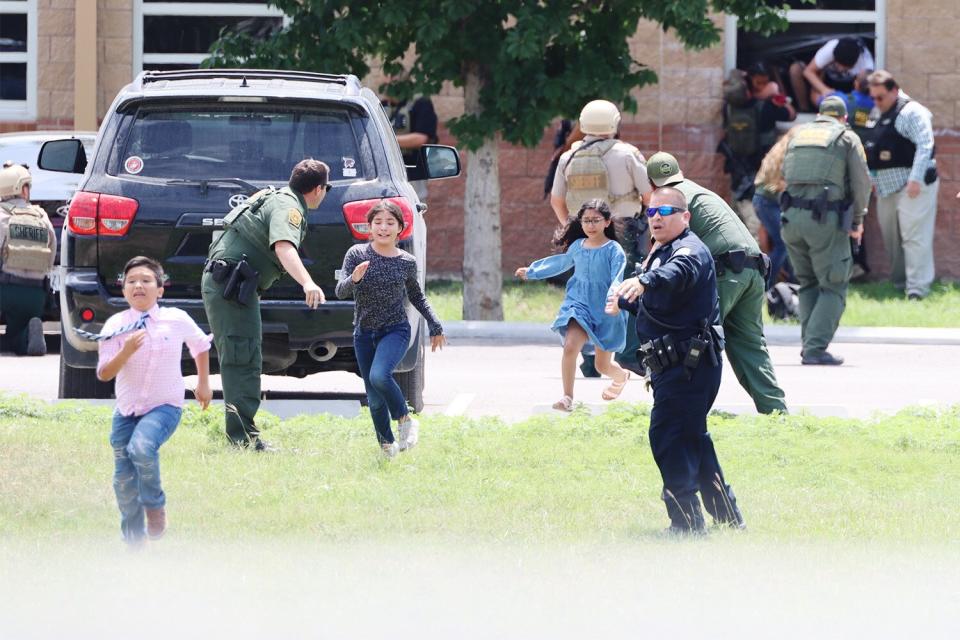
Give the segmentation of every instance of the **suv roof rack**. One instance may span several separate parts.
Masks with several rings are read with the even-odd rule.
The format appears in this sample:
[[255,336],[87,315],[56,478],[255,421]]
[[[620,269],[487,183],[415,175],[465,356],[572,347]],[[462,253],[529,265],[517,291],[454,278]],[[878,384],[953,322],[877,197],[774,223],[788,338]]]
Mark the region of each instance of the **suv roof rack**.
[[290,70],[242,69],[190,69],[188,70],[160,71],[143,71],[138,79],[140,87],[148,83],[164,81],[192,80],[217,78],[240,79],[273,80],[284,80],[304,82],[311,82],[342,85],[356,92],[360,90],[359,79],[353,75],[328,74],[304,71]]

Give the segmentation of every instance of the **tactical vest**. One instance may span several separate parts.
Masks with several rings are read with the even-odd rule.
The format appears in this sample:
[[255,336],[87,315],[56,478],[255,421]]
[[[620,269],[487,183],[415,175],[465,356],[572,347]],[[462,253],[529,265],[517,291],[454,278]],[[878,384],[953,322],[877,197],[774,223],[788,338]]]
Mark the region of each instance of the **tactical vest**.
[[599,139],[582,144],[573,150],[564,170],[567,186],[565,199],[568,211],[571,215],[575,214],[585,202],[594,199],[604,199],[611,207],[625,200],[635,200],[637,204],[636,211],[641,209],[639,192],[635,189],[623,194],[611,193],[608,172],[602,158],[620,141],[613,139]]
[[800,127],[790,142],[784,159],[783,170],[788,189],[794,186],[832,186],[826,201],[836,201],[845,199],[846,151],[837,143],[847,128],[839,122],[816,121]]
[[864,146],[867,158],[868,167],[872,170],[885,169],[897,167],[912,167],[916,150],[915,144],[898,132],[895,127],[896,118],[910,100],[900,96],[892,108],[880,116],[879,120],[869,123],[864,138]]
[[0,259],[4,273],[41,279],[49,273],[53,252],[49,245],[49,230],[46,213],[37,205],[21,206],[0,205],[10,215],[4,219],[4,243],[0,251]]
[[863,132],[868,125],[869,119],[873,106],[873,101],[869,96],[856,91],[843,95],[847,102],[849,116],[848,121],[851,127],[857,135],[863,137]]
[[397,106],[390,112],[390,122],[396,135],[401,135],[411,133],[410,113],[416,97],[412,100],[407,101]]
[[776,140],[776,129],[764,132],[759,130],[759,114],[764,102],[756,100],[741,106],[735,106],[727,102],[725,117],[725,139],[731,150],[735,155],[747,157],[772,147]]
[[[284,271],[283,266],[276,254],[269,246],[269,223],[263,216],[258,214],[271,197],[286,193],[296,200],[296,196],[288,191],[278,191],[271,186],[254,194],[245,202],[231,210],[224,218],[225,231],[211,248],[209,254],[210,258],[239,259],[242,253],[246,253],[251,264],[259,273],[259,288],[266,291],[277,281]],[[306,234],[306,225],[305,220],[300,228],[300,241],[302,242]],[[218,254],[215,249],[222,242],[226,243]]]

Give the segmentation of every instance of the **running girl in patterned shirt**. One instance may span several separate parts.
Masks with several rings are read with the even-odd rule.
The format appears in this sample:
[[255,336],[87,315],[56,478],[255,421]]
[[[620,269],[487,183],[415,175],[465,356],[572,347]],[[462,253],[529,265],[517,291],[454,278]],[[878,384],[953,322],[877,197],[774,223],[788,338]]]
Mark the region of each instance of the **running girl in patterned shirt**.
[[204,334],[194,321],[181,309],[158,306],[157,301],[164,294],[162,265],[152,259],[138,255],[126,263],[123,274],[123,294],[130,308],[112,316],[105,322],[101,334],[92,338],[100,340],[97,378],[105,382],[116,378],[115,391],[117,402],[113,417],[110,443],[114,450],[115,470],[113,483],[121,516],[121,530],[125,541],[134,546],[142,545],[145,535],[152,539],[159,539],[166,530],[165,495],[161,486],[158,449],[177,429],[181,417],[184,398],[184,387],[181,366],[182,347],[185,342],[195,362],[199,379],[194,394],[202,409],[207,409],[212,397],[209,381],[209,352],[212,336]]
[[629,378],[629,373],[613,360],[613,354],[624,349],[626,340],[626,312],[611,317],[604,312],[607,297],[622,283],[626,260],[624,252],[616,241],[611,223],[611,210],[605,201],[596,198],[583,204],[575,217],[568,222],[555,241],[555,245],[566,252],[537,260],[529,266],[517,269],[515,275],[522,280],[536,280],[557,276],[573,268],[574,273],[567,283],[566,294],[552,328],[563,337],[562,375],[563,395],[552,407],[557,410],[569,412],[573,410],[573,394],[576,363],[581,349],[588,340],[596,347],[595,369],[614,380],[602,393],[603,400],[613,400],[619,396]]
[[[394,203],[383,199],[367,213],[371,242],[352,246],[346,253],[336,291],[337,296],[342,299],[353,297],[355,301],[354,336],[355,355],[366,389],[368,404],[378,440],[385,456],[392,458],[398,453],[414,446],[418,440],[418,422],[410,416],[403,394],[392,373],[408,350],[411,331],[404,304],[407,299],[428,322],[432,352],[446,344],[440,322],[429,304],[419,283],[415,257],[397,247],[397,241],[405,226],[402,210]],[[398,421],[399,441],[395,440],[391,427],[391,417]]]

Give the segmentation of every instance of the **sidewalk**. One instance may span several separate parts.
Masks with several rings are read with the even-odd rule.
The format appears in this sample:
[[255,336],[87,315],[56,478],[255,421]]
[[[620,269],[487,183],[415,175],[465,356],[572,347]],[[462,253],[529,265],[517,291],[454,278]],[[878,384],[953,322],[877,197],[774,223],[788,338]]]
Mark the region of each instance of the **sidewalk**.
[[[452,340],[483,343],[487,341],[521,344],[560,344],[559,336],[549,329],[549,325],[537,323],[521,323],[486,321],[452,321],[444,323],[445,335]],[[857,327],[840,327],[832,343],[858,343],[924,345],[960,345],[960,329],[950,328]],[[799,325],[769,324],[763,328],[768,344],[786,346],[800,346],[800,329]]]

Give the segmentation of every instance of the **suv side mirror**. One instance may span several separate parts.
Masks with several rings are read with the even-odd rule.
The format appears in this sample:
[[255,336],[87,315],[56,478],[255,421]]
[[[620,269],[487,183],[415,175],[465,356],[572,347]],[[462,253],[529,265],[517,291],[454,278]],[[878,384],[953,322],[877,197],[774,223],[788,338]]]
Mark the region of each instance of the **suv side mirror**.
[[453,147],[441,145],[425,144],[418,150],[416,165],[407,165],[407,180],[426,180],[448,178],[458,176],[461,172],[460,158],[457,150]]
[[38,168],[45,170],[79,174],[83,174],[87,166],[87,160],[82,141],[74,138],[48,141],[42,145],[38,158]]

